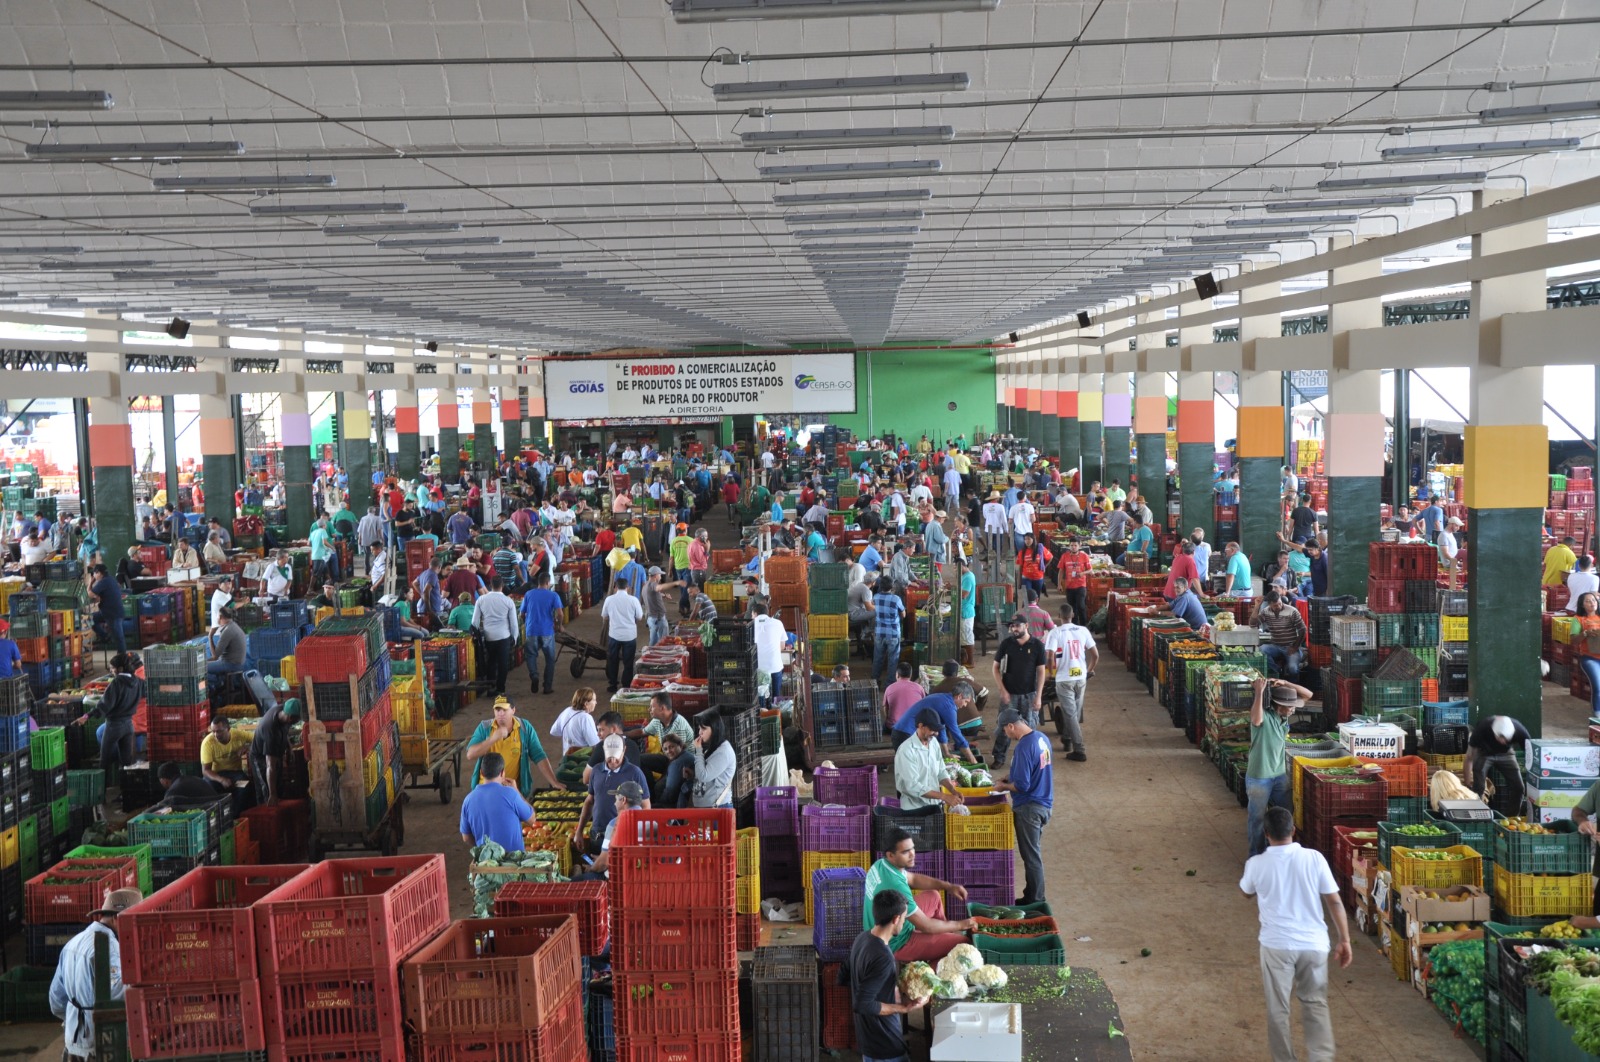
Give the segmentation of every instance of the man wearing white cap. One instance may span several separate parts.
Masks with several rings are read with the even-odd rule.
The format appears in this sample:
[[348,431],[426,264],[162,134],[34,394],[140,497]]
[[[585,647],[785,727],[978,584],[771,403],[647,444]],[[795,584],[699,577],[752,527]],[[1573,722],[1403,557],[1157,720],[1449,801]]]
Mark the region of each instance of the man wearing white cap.
[[1452,516],[1446,521],[1444,529],[1440,533],[1436,546],[1439,558],[1439,565],[1447,573],[1449,589],[1454,590],[1458,589],[1459,571],[1457,560],[1460,549],[1456,533],[1463,525],[1463,521],[1458,517]]
[[1518,814],[1522,813],[1524,790],[1521,771],[1512,747],[1522,745],[1532,736],[1521,721],[1507,715],[1490,715],[1482,718],[1474,725],[1468,740],[1463,776],[1466,785],[1481,796],[1491,771],[1496,771],[1494,805],[1505,814]]
[[[91,912],[89,925],[63,946],[49,990],[51,1013],[64,1020],[65,1057],[69,1059],[89,1059],[95,1055],[93,1008],[123,1000],[126,993],[121,974],[120,947],[114,923],[120,913],[141,902],[142,896],[137,888],[108,890],[100,910]],[[105,936],[109,945],[110,995],[105,999],[97,999],[95,977],[96,937]]]

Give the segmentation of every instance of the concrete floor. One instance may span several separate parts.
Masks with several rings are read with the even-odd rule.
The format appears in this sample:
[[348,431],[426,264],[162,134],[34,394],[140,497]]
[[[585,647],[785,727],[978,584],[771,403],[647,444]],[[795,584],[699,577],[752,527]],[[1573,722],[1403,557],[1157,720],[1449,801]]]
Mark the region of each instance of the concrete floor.
[[[1095,968],[1119,1004],[1124,1028],[1136,1060],[1268,1059],[1257,961],[1255,904],[1236,889],[1246,851],[1244,812],[1212,766],[1114,657],[1105,653],[1086,705],[1087,763],[1057,760],[1056,812],[1046,834],[1048,896],[1067,936],[1069,964]],[[1475,1044],[1457,1039],[1431,1004],[1395,977],[1371,938],[1356,935],[1355,963],[1333,975],[1330,1000],[1340,1052],[1377,1060],[1463,1060],[1482,1057]],[[467,851],[458,834],[460,792],[444,807],[430,790],[410,793],[405,853],[444,852],[447,862],[455,917],[471,915]],[[512,699],[543,735],[580,683],[604,688],[604,671],[591,665],[581,683],[572,679],[563,653],[553,696],[532,694],[525,670],[509,683]],[[0,1026],[0,1058],[60,1058],[60,1029],[47,1026]],[[1587,705],[1545,683],[1546,734],[1577,737],[1586,734]],[[481,699],[456,716],[456,734],[465,735],[489,713],[489,699]],[[579,637],[598,639],[599,611],[591,609],[572,626]],[[710,523],[716,545],[732,544],[727,526],[713,516]],[[20,957],[22,943],[13,938],[11,955]],[[988,675],[988,657],[974,670]]]

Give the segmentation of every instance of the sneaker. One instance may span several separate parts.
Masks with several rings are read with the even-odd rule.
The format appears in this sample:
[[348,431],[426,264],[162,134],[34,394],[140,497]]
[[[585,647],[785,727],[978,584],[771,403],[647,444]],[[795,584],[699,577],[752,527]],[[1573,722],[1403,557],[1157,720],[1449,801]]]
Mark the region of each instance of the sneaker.
[[1066,759],[1071,761],[1080,762],[1084,762],[1087,758],[1085,753],[1080,748],[1067,755]]
[[554,693],[553,688],[547,687],[542,690],[543,695],[550,695]]

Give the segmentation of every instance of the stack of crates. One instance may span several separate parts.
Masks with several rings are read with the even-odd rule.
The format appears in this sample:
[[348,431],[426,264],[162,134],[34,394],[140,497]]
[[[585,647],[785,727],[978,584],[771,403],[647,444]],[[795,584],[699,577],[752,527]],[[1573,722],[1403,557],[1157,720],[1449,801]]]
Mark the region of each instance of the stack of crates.
[[153,645],[145,651],[146,693],[149,716],[148,752],[153,765],[168,761],[199,767],[200,745],[209,722],[210,710],[206,684],[206,650],[197,644]]
[[10,636],[17,644],[22,656],[22,673],[35,697],[42,698],[54,689],[56,675],[49,658],[49,645],[52,623],[43,594],[33,590],[14,590],[6,597],[6,610],[11,627]]
[[[22,850],[24,823],[34,824],[35,809],[32,803],[32,781],[28,710],[32,703],[32,696],[26,679],[20,675],[0,680],[0,738],[0,805],[0,920],[7,935],[17,931],[23,923],[23,882],[34,875],[24,873]],[[38,862],[36,852],[31,869],[36,875]]]
[[311,794],[318,829],[368,831],[381,824],[401,791],[400,735],[395,724],[390,690],[392,666],[378,616],[370,614],[359,617],[342,617],[326,622],[296,647],[296,674],[306,689],[307,721],[305,732]]
[[1467,644],[1468,633],[1467,592],[1463,590],[1439,590],[1438,595],[1438,692],[1441,700],[1450,700],[1467,697],[1468,669]]
[[756,952],[752,978],[753,1013],[759,1016],[756,1026],[755,1057],[766,1062],[811,1062],[819,1056],[821,1024],[817,955],[805,946],[768,946]]
[[[305,603],[301,601],[286,601],[273,605],[269,624],[250,631],[248,635],[248,653],[255,669],[265,676],[282,677],[281,663],[284,658],[293,656],[300,637],[303,623],[299,618],[305,614]],[[291,608],[280,610],[279,605],[300,606],[298,610]]]
[[734,811],[727,809],[681,809],[669,811],[623,811],[619,816],[610,851],[612,955],[617,1051],[618,1059],[694,1058],[706,1062],[738,1062],[741,1056],[736,919],[736,837]]
[[[799,809],[799,841],[807,924],[814,923],[816,916],[815,883],[819,872],[848,868],[868,869],[871,865],[873,821],[871,805],[859,802],[863,792],[858,789],[853,792],[833,794],[848,797],[853,803],[829,802],[809,804]],[[930,875],[939,876],[937,870],[929,870]]]
[[1563,918],[1592,912],[1591,844],[1567,819],[1543,823],[1538,834],[1517,829],[1504,820],[1492,823],[1492,856],[1495,868],[1491,887],[1496,920],[1522,920],[1537,917]]
[[799,842],[799,807],[797,790],[791,786],[776,787],[758,787],[755,799],[755,817],[760,836],[760,873],[761,891],[765,896],[778,898],[786,902],[797,902],[803,898]]
[[759,827],[753,826],[737,830],[736,888],[737,946],[739,951],[750,951],[758,947],[760,935],[760,907],[762,898],[761,867],[761,839]]
[[[786,609],[785,614],[806,613],[811,605],[809,566],[804,556],[775,555],[767,558],[764,563],[764,574],[768,587],[768,599],[775,612]],[[785,624],[788,629],[798,629],[798,624]]]
[[[38,816],[37,839],[41,846],[48,837],[51,844],[49,854],[56,858],[67,849],[77,844],[85,824],[86,812],[79,813],[75,821],[65,783],[66,752],[65,729],[60,727],[41,727],[30,735],[28,743],[21,750],[14,753],[18,786],[18,825],[31,814]],[[60,777],[62,785],[50,791],[60,793],[45,804],[35,804],[30,788],[32,771],[48,771],[52,778]],[[45,865],[55,860],[45,861],[41,850],[40,862]]]
[[754,626],[752,617],[719,616],[714,623],[712,638],[707,648],[708,691],[711,705],[717,707],[754,705],[757,700],[757,655],[754,640]]
[[[967,917],[967,903],[1001,906],[1013,903],[1017,894],[1014,876],[1016,838],[1011,806],[1006,795],[967,797],[964,814],[955,814],[953,809],[945,807],[945,851],[942,862],[934,854],[926,858],[931,867],[918,873],[928,873],[966,888],[967,898],[965,902],[952,895],[946,895],[946,918],[959,920]],[[924,857],[918,852],[918,867],[924,863]]]
[[846,663],[849,658],[849,627],[847,599],[850,565],[843,563],[814,564],[809,569],[808,618],[808,633],[814,669],[824,672],[836,665]]
[[[402,1059],[407,1057],[399,971],[401,964],[449,925],[449,891],[443,855],[328,860],[314,864],[255,902],[253,910],[266,1045],[271,1057],[293,1059],[332,1057]],[[515,1006],[516,996],[507,994],[503,1001]]]
[[1571,468],[1569,475],[1551,475],[1550,506],[1544,517],[1556,542],[1569,535],[1575,539],[1575,552],[1581,555],[1590,549],[1595,530],[1592,524],[1596,497],[1591,468],[1580,466]]

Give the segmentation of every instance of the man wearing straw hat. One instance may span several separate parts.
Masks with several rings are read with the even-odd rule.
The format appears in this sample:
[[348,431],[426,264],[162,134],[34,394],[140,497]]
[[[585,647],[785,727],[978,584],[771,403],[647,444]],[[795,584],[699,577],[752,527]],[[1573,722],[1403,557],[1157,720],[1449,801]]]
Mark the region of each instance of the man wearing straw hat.
[[1246,772],[1247,812],[1249,855],[1256,856],[1266,849],[1265,817],[1268,807],[1292,808],[1292,790],[1285,753],[1289,731],[1289,717],[1311,697],[1311,691],[1286,680],[1258,678],[1253,682],[1254,694],[1251,709],[1251,740]]
[[[52,1013],[63,1020],[65,1041],[64,1060],[89,1059],[95,1055],[94,1007],[124,1000],[125,988],[122,980],[119,942],[115,926],[118,915],[144,899],[137,888],[109,889],[100,909],[89,913],[90,924],[63,946],[49,990],[49,1002]],[[96,998],[96,938],[107,937],[110,977],[110,996],[106,999]]]

